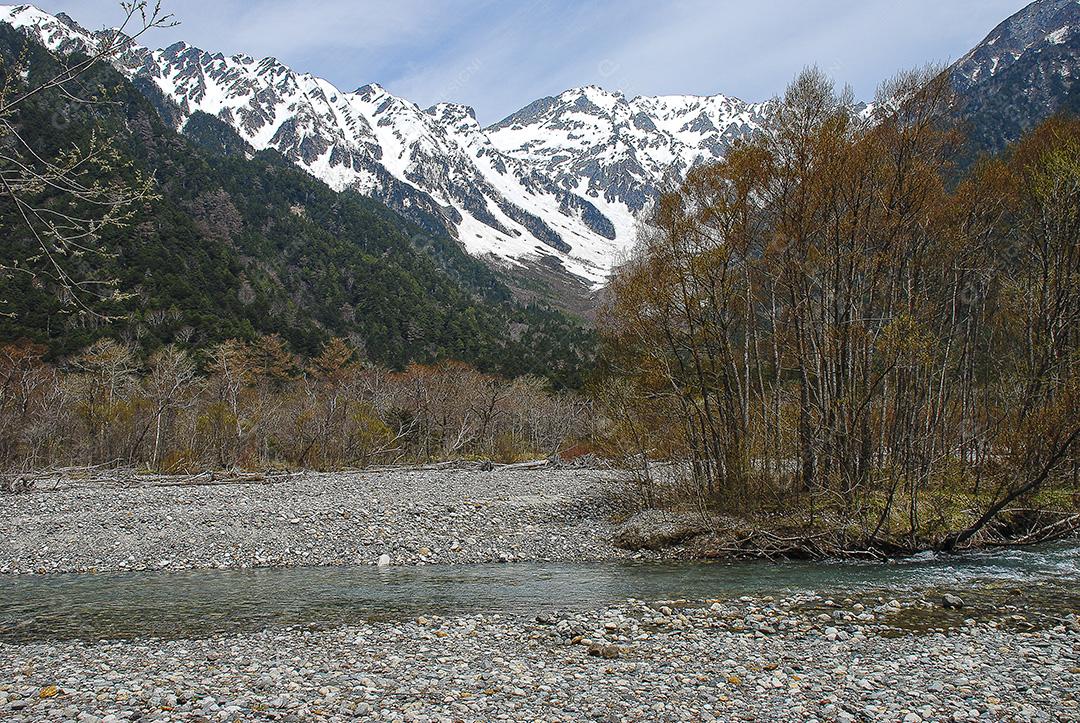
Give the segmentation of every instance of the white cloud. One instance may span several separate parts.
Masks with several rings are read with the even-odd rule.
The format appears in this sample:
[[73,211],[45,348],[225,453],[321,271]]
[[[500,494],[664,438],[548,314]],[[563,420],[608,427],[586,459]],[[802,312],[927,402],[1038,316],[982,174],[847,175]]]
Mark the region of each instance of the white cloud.
[[[878,83],[903,68],[956,59],[1011,13],[1023,7],[1024,0],[776,0],[672,0],[660,3],[643,0],[412,0],[165,0],[163,5],[183,23],[179,28],[157,31],[145,41],[161,47],[179,38],[214,52],[273,55],[296,69],[322,75],[347,90],[373,80],[423,105],[446,99],[476,106],[481,121],[492,122],[539,97],[591,82],[633,94],[690,93],[728,93],[756,101],[780,93],[795,73],[808,64],[817,64],[843,83],[850,83],[861,97],[869,97]],[[115,20],[119,12],[110,0],[41,0],[42,8],[54,12],[64,10],[86,26],[97,27]]]

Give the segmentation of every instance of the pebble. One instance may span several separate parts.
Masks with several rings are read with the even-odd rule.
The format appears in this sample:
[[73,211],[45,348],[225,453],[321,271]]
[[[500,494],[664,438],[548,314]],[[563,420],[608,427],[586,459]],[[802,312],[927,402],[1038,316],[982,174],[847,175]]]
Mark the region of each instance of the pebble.
[[946,593],[942,599],[942,604],[945,609],[962,609],[965,605],[964,600],[954,594]]
[[[413,621],[381,621],[330,629],[270,628],[257,632],[188,640],[52,641],[0,646],[0,719],[16,721],[60,720],[98,723],[140,720],[212,720],[351,721],[360,718],[419,721],[558,720],[751,720],[882,721],[1073,720],[1080,719],[1078,667],[1080,632],[1066,625],[1032,630],[1011,629],[982,620],[943,631],[900,631],[883,622],[863,623],[855,618],[827,625],[817,620],[819,599],[801,594],[769,604],[762,600],[626,602],[591,611],[516,617],[508,614],[424,615]],[[778,633],[759,637],[744,622],[758,619]],[[57,695],[39,696],[54,685]]]
[[[616,720],[1009,721],[1080,720],[1080,623],[1074,614],[1036,625],[1004,613],[988,619],[978,601],[934,627],[903,627],[905,612],[936,607],[910,592],[877,598],[824,600],[812,595],[697,601],[628,601],[593,611],[438,615],[433,610],[410,620],[384,620],[326,629],[279,627],[193,639],[0,643],[0,720],[98,723],[143,720],[418,721]],[[303,475],[278,484],[104,489],[74,482],[5,499],[0,511],[0,569],[8,574],[157,569],[272,567],[300,565],[463,564],[526,560],[607,560],[650,555],[617,550],[610,543],[623,496],[612,473],[579,470],[398,472]]]
[[617,472],[577,469],[475,471],[467,470],[424,471],[403,469],[365,473],[305,473],[272,485],[236,484],[115,488],[68,480],[49,488],[6,497],[0,511],[0,574],[208,569],[375,564],[389,552],[395,565],[463,564],[544,560],[591,561],[647,557],[651,554],[623,551],[610,544],[616,528],[611,519],[629,504]]

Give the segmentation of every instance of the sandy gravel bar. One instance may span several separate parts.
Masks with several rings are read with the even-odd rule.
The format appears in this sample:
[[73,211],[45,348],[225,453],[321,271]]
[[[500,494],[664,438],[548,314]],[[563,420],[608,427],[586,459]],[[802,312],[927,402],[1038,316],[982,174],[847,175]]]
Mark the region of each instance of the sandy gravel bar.
[[389,555],[393,564],[494,562],[524,560],[588,561],[628,556],[611,545],[613,515],[618,515],[620,486],[611,472],[584,470],[400,471],[371,473],[305,474],[274,483],[125,487],[62,482],[58,488],[0,497],[0,573],[55,572],[376,564],[382,554]]
[[807,609],[801,600],[744,599],[685,607],[672,603],[629,602],[589,613],[555,614],[524,620],[496,616],[424,617],[402,623],[376,623],[325,630],[270,629],[256,634],[189,640],[0,645],[0,718],[10,721],[219,721],[246,720],[315,721],[387,720],[410,721],[842,721],[1075,721],[1080,719],[1080,628],[1074,615],[1040,627],[1015,614],[968,622],[958,610],[948,626],[915,633],[892,623],[909,611],[906,603],[881,606],[876,612],[843,601],[833,611]]

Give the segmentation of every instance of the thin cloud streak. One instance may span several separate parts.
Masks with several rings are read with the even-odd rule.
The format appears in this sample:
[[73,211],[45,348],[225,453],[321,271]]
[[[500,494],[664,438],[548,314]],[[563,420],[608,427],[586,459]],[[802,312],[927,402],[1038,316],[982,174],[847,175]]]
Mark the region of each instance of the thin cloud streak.
[[[210,51],[275,57],[299,71],[315,73],[348,90],[373,81],[424,106],[445,100],[473,105],[482,123],[494,122],[537,98],[589,83],[633,94],[725,94],[761,101],[778,94],[801,68],[814,63],[864,98],[871,98],[877,85],[902,69],[954,60],[989,33],[996,24],[1026,4],[1023,0],[806,0],[674,0],[663,4],[644,0],[600,0],[584,3],[567,0],[396,0],[392,5],[380,0],[165,0],[164,6],[183,23],[177,28],[155,31],[145,42],[163,48],[179,38]],[[51,12],[63,11],[90,28],[116,22],[119,7],[108,0],[41,0],[40,6]]]

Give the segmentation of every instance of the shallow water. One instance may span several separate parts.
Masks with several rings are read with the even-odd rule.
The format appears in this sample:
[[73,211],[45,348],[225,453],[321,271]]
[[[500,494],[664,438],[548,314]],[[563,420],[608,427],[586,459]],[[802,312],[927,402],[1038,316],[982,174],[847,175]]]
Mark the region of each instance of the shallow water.
[[552,610],[592,609],[632,598],[651,600],[731,598],[746,595],[782,595],[802,592],[833,596],[885,589],[897,593],[910,589],[953,588],[987,584],[1073,593],[1080,588],[1080,542],[1038,548],[948,556],[926,554],[900,562],[771,563],[677,562],[526,563],[457,566],[254,569],[0,577],[0,642],[22,642],[46,639],[82,639],[202,636],[290,625],[325,627],[376,619],[406,619],[422,614],[500,613],[525,616]]

